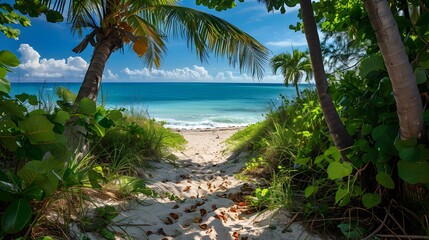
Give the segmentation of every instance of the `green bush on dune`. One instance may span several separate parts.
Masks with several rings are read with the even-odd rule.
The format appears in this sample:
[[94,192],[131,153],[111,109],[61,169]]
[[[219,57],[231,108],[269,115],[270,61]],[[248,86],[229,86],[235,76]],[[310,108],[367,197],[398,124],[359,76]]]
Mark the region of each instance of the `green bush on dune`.
[[111,166],[112,170],[119,172],[123,171],[128,172],[136,170],[136,167],[141,167],[147,165],[147,160],[174,160],[173,150],[182,150],[186,141],[182,135],[164,127],[163,124],[159,123],[154,120],[139,116],[128,116],[123,119],[113,128],[106,132],[106,135],[95,146],[94,151],[97,161],[101,164],[106,164]]
[[[338,104],[347,129],[356,143],[345,152],[348,161],[342,161],[339,151],[335,148],[324,121],[315,91],[304,90],[301,99],[285,100],[282,106],[267,115],[263,122],[250,126],[238,132],[230,138],[229,142],[235,146],[236,151],[252,151],[252,157],[247,164],[246,172],[255,174],[259,179],[262,175],[266,181],[258,181],[263,183],[255,192],[254,196],[249,199],[252,204],[262,209],[284,207],[293,212],[298,212],[311,224],[324,227],[314,229],[322,234],[337,233],[351,239],[360,239],[370,233],[388,211],[391,219],[397,221],[390,223],[397,226],[399,218],[407,218],[409,230],[422,235],[429,228],[418,216],[425,213],[425,209],[408,204],[399,195],[400,183],[392,180],[398,172],[396,163],[400,157],[412,157],[408,153],[412,151],[424,155],[425,150],[420,146],[412,147],[412,143],[404,143],[397,139],[398,123],[394,101],[387,101],[382,104],[376,101],[367,101],[368,96],[373,98],[386,93],[381,91],[383,78],[366,82],[352,71],[340,76],[345,79],[330,89]],[[400,168],[399,175],[406,180],[410,173],[419,178],[421,173],[416,169],[403,176]],[[392,209],[389,205],[401,203],[401,207]],[[261,168],[265,173],[261,174]]]

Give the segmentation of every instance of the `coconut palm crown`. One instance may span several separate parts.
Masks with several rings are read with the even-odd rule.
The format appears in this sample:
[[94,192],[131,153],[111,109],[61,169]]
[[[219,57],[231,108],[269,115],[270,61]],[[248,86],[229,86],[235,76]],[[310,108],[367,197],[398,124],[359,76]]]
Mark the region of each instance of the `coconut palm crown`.
[[266,48],[256,40],[233,25],[215,16],[196,10],[176,5],[178,0],[71,0],[68,15],[68,21],[72,27],[72,31],[82,36],[83,30],[88,27],[91,31],[73,51],[77,53],[83,52],[90,43],[94,48],[94,50],[90,64],[77,97],[76,103],[85,97],[95,100],[97,97],[105,65],[111,54],[118,49],[123,49],[125,45],[129,45],[138,56],[142,58],[149,67],[159,67],[163,55],[166,51],[167,36],[186,39],[188,47],[195,50],[200,60],[205,62],[209,57],[209,52],[213,53],[216,57],[223,56],[227,58],[232,66],[238,65],[241,71],[247,70],[259,79],[263,77],[263,67],[268,60]]
[[295,85],[296,92],[298,99],[300,96],[298,85],[299,81],[305,77],[305,82],[311,80],[313,76],[312,66],[308,56],[308,52],[302,52],[295,49],[292,54],[288,53],[283,53],[273,56],[270,61],[271,67],[275,75],[280,68],[280,70],[284,78],[284,82],[287,87],[291,81],[294,87]]

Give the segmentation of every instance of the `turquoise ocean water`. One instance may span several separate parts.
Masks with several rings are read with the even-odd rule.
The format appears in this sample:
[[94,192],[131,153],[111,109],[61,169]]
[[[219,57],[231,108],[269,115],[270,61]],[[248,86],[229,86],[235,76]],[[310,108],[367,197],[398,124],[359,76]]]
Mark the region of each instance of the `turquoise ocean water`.
[[[280,94],[290,98],[295,97],[295,89],[291,87],[286,87],[282,84],[246,83],[156,83],[141,82],[137,83],[102,83],[99,100],[104,99],[104,105],[108,107],[123,107],[138,113],[146,113],[149,117],[166,122],[166,126],[172,128],[187,129],[243,126],[254,123],[263,119],[263,114],[267,113],[271,106],[280,104]],[[24,92],[42,96],[46,100],[56,100],[54,92],[56,87],[61,86],[66,87],[76,93],[80,87],[80,83],[63,83],[12,83],[11,96]],[[312,87],[312,85],[301,85],[300,89],[307,87]]]

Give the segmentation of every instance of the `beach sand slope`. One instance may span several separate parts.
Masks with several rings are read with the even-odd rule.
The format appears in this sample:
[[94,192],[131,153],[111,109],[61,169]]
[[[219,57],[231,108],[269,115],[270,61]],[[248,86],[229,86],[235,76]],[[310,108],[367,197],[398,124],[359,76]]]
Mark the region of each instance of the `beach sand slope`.
[[235,178],[235,174],[245,166],[242,156],[233,155],[225,150],[226,146],[223,142],[238,129],[207,129],[205,130],[183,130],[179,132],[189,141],[185,151],[176,153],[179,158],[176,166],[162,162],[153,164],[153,169],[144,171],[148,179],[148,186],[154,189],[160,196],[159,198],[146,198],[139,203],[129,203],[115,220],[111,227],[116,231],[124,233],[124,238],[157,240],[162,239],[194,240],[203,239],[235,240],[258,239],[280,240],[291,239],[320,239],[307,233],[303,227],[296,223],[288,224],[292,216],[283,210],[267,211],[258,214],[250,211],[244,201],[243,194],[250,194],[252,189],[249,184]]

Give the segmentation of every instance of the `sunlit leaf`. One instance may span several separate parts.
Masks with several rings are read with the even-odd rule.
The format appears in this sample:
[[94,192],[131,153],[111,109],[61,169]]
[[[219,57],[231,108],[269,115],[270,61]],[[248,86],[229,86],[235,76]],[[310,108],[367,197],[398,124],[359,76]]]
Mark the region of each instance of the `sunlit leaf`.
[[346,176],[348,176],[352,173],[353,169],[352,165],[350,163],[346,162],[341,163],[337,162],[331,162],[328,167],[327,170],[328,175],[329,179],[335,180],[336,179],[340,179]]
[[96,105],[95,101],[92,100],[88,98],[82,98],[84,99],[80,100],[78,108],[78,112],[82,114],[89,115],[94,115],[96,111]]
[[1,52],[0,50],[0,63],[7,66],[13,67],[17,67],[20,63],[19,59],[16,56],[16,55],[11,52],[6,50],[2,50]]

